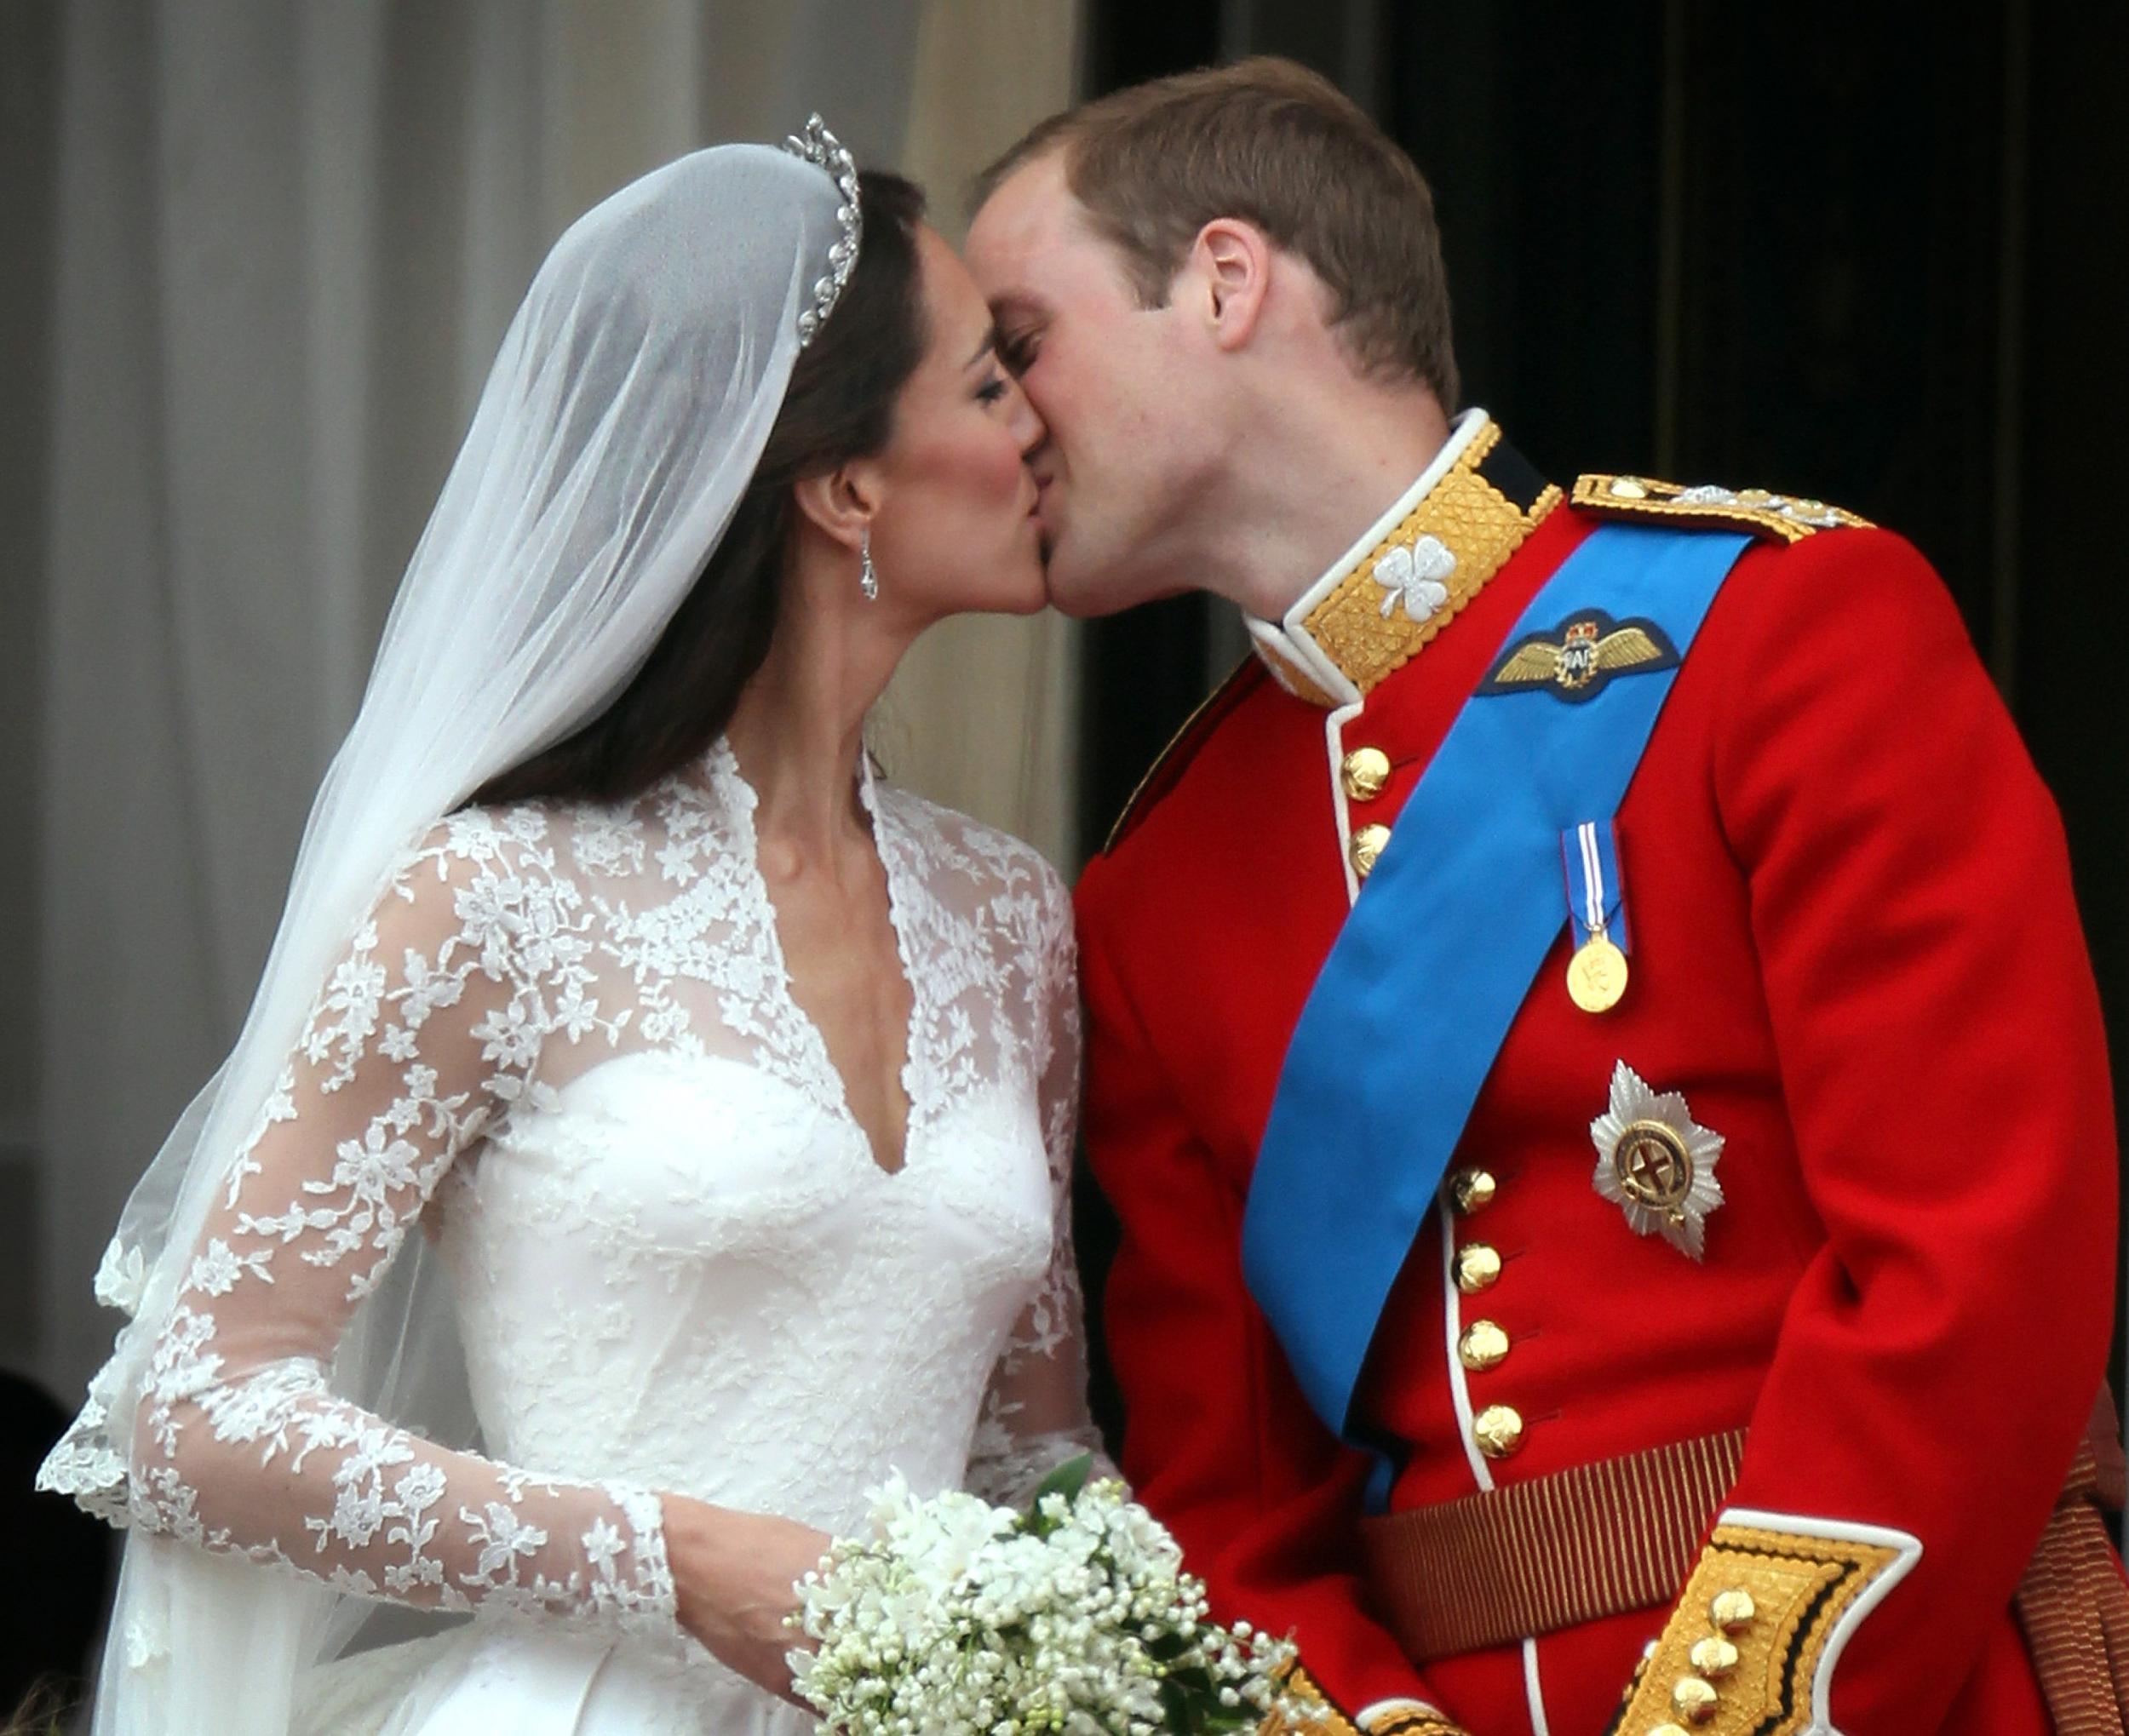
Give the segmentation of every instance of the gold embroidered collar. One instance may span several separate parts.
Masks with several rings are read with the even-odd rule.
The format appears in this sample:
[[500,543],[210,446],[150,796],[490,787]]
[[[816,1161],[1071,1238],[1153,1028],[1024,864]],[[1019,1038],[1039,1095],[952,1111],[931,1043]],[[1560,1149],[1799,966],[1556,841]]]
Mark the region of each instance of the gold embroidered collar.
[[1482,589],[1562,497],[1560,489],[1545,482],[1501,438],[1499,426],[1474,408],[1457,418],[1449,440],[1411,488],[1276,622],[1246,616],[1255,653],[1287,690],[1328,709],[1355,702],[1420,651]]

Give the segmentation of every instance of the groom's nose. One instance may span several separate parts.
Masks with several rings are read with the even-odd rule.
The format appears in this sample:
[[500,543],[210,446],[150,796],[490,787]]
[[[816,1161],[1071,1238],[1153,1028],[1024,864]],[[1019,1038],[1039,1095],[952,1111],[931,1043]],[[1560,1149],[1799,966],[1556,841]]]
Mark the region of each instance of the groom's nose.
[[1013,401],[1011,426],[1024,456],[1028,458],[1044,444],[1047,437],[1047,427],[1018,381],[1011,381]]

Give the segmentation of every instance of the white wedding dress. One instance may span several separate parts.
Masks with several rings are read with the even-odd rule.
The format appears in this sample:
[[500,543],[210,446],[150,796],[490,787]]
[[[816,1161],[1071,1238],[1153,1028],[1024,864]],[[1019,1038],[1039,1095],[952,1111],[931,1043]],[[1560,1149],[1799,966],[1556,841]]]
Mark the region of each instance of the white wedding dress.
[[[1068,1195],[1078,1052],[1069,903],[1054,874],[1027,845],[861,775],[913,1002],[904,1080],[911,1109],[902,1167],[885,1169],[849,1110],[819,1033],[793,998],[755,849],[752,794],[721,742],[704,763],[617,808],[537,805],[453,816],[410,853],[319,999],[301,1046],[216,1209],[157,1356],[136,1440],[132,1516],[168,1547],[204,1548],[462,1619],[320,1666],[299,1687],[297,1728],[325,1732],[764,1735],[815,1728],[812,1718],[732,1676],[676,1626],[657,1494],[670,1491],[847,1533],[891,1467],[923,1492],[959,1486],[1016,1500],[1053,1464],[1095,1444],[1086,1415]],[[330,1372],[340,1331],[411,1233],[433,1235],[450,1274],[482,1451],[450,1451],[335,1397]],[[157,1633],[114,1635],[135,1668],[158,1667]]]

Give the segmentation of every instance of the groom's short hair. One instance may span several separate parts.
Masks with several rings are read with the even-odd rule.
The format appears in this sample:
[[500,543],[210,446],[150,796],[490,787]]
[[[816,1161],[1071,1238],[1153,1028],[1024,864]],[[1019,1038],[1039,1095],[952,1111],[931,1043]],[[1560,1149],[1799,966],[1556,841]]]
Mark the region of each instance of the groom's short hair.
[[1277,246],[1305,260],[1334,296],[1333,324],[1364,370],[1425,381],[1446,411],[1457,408],[1458,380],[1451,340],[1449,295],[1431,189],[1409,157],[1332,83],[1292,60],[1267,55],[1128,87],[1042,122],[980,175],[974,192],[978,204],[1019,168],[1059,151],[1069,189],[1121,255],[1142,304],[1160,307],[1202,225],[1224,216],[1253,222]]

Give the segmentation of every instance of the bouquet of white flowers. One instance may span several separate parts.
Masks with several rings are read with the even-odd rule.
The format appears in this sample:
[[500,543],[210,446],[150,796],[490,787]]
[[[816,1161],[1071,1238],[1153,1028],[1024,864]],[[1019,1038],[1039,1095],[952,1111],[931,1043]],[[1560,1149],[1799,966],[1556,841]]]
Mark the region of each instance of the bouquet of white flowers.
[[1229,1630],[1209,1620],[1202,1583],[1185,1573],[1175,1540],[1114,1481],[1087,1481],[1092,1460],[1082,1457],[1052,1475],[1024,1514],[954,1491],[920,1502],[898,1474],[875,1494],[868,1536],[836,1542],[819,1568],[801,1583],[801,1607],[789,1620],[818,1647],[789,1654],[797,1690],[831,1729],[862,1736],[1188,1736],[1252,1729],[1277,1708],[1305,1722],[1308,1709],[1291,1704],[1282,1678],[1294,1650],[1239,1624]]

